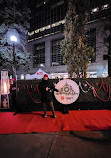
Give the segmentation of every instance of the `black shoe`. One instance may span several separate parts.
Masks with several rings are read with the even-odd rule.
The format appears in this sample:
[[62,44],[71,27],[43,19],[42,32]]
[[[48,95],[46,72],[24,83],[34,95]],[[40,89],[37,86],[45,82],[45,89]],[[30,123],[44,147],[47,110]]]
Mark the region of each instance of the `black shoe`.
[[44,113],[43,118],[46,118],[47,116],[47,114],[45,114]]
[[52,115],[52,118],[56,118],[57,116],[56,115]]
[[17,114],[19,112],[15,112],[13,115],[13,116]]
[[52,118],[56,118],[55,111],[52,111]]

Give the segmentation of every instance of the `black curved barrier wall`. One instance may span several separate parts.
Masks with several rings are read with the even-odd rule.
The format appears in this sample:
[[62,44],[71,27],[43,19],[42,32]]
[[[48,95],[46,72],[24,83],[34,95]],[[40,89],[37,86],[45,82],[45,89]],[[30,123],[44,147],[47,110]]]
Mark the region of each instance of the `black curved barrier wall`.
[[[74,80],[79,86],[80,90],[80,94],[78,99],[73,103],[69,105],[68,105],[70,110],[84,110],[89,109],[87,110],[102,109],[110,109],[111,107],[110,103],[111,101],[111,78],[109,77],[107,78],[79,78],[71,79]],[[37,85],[39,84],[40,80],[19,80],[17,81],[18,89],[18,106],[20,107],[21,111],[34,111],[32,110],[42,111],[43,109],[42,105],[40,102],[40,94],[39,94]],[[60,103],[54,98],[54,102],[55,110],[61,111],[63,105]],[[59,79],[52,79],[54,80],[50,80],[54,83],[58,83],[59,81]],[[10,110],[13,110],[11,98],[11,95],[10,98]],[[92,88],[92,85],[95,89],[95,94]],[[50,110],[50,107],[47,109]]]

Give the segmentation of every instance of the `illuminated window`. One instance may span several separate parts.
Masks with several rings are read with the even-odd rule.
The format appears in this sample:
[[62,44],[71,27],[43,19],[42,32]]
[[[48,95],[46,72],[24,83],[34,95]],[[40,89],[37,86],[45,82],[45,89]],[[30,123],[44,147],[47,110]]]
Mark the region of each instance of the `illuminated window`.
[[95,62],[96,58],[96,29],[94,28],[92,29],[90,29],[87,33],[87,46],[90,46],[94,48],[95,52],[95,53],[94,57],[91,58],[91,62]]
[[64,39],[60,39],[52,41],[52,52],[51,56],[52,60],[52,66],[56,66],[63,65],[63,57],[60,52],[61,45],[61,41]]
[[21,80],[24,80],[24,76],[25,75],[21,74]]
[[98,12],[99,10],[98,6],[97,8],[92,9],[92,13]]
[[105,4],[107,5],[103,5],[102,8],[104,10],[109,8],[109,4]]
[[44,67],[45,65],[45,43],[41,43],[34,46],[34,53],[33,56],[34,54],[33,61],[33,67]]
[[[39,1],[35,1],[35,5],[33,4],[31,15],[30,30],[29,36],[29,40],[34,38],[38,38],[45,35],[54,33],[58,31],[61,32],[64,30],[64,20],[66,15],[67,7],[67,1],[65,0],[43,0],[45,1],[37,0]],[[56,27],[56,29],[53,28]],[[31,32],[34,31],[34,33]],[[41,32],[43,33],[40,33]]]

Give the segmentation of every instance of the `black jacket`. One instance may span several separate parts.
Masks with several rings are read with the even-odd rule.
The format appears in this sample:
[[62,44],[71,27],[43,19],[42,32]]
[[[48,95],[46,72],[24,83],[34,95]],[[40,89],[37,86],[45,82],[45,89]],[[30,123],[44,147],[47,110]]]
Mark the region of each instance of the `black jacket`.
[[[41,101],[44,102],[49,101],[49,102],[53,100],[53,99],[52,95],[53,91],[59,91],[55,88],[54,84],[48,79],[48,80],[41,79],[43,80],[39,83],[39,91],[41,94]],[[48,89],[50,90],[46,91],[46,87],[50,88]]]

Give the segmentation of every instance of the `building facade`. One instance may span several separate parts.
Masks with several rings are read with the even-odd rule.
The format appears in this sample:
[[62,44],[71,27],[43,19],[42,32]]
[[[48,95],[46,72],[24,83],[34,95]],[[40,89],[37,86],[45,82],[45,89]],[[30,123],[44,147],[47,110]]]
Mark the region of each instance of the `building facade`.
[[[67,66],[63,64],[63,57],[60,52],[60,44],[64,37],[64,33],[63,35],[64,29],[65,19],[66,13],[68,9],[68,1],[66,0],[43,0],[45,1],[39,0],[41,1],[31,0],[34,2],[30,4],[31,12],[31,25],[29,33],[28,48],[32,55],[32,59],[31,60],[29,74],[33,74],[36,73],[39,68],[48,73],[52,75],[52,78],[63,77],[68,77],[67,70]],[[108,60],[103,60],[103,55],[108,54],[108,50],[104,42],[105,37],[104,37],[102,32],[104,27],[102,23],[104,21],[100,21],[100,17],[101,15],[105,15],[109,12],[110,8],[110,6],[109,1],[105,0],[107,1],[96,1],[91,4],[91,11],[89,16],[89,20],[87,24],[87,44],[90,46],[94,47],[95,51],[95,57],[90,61],[87,72],[88,77],[107,77],[108,73]]]

